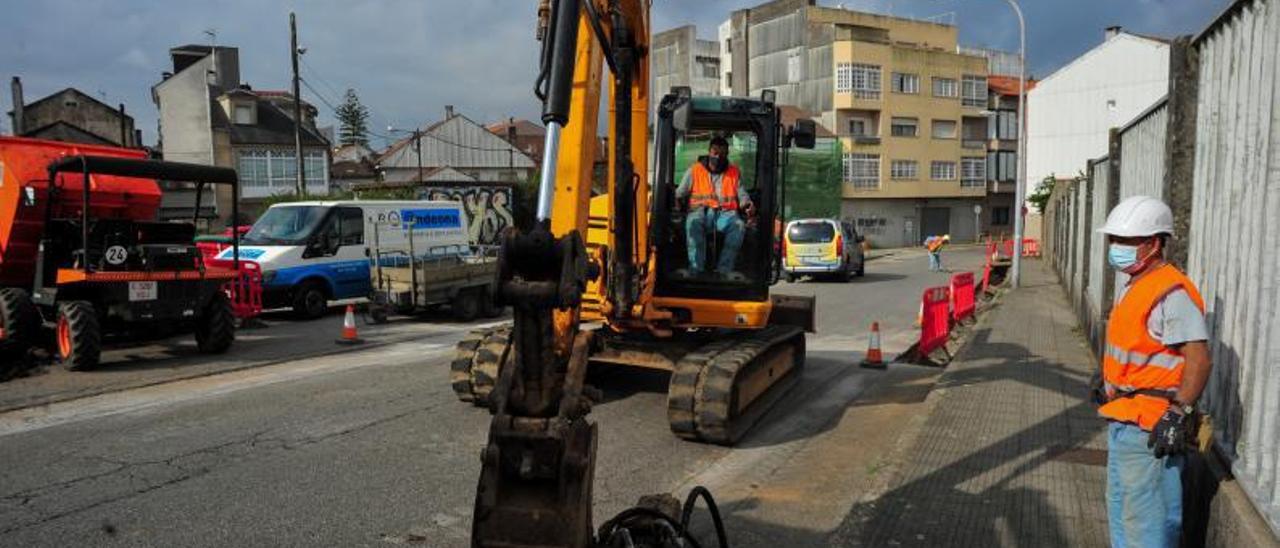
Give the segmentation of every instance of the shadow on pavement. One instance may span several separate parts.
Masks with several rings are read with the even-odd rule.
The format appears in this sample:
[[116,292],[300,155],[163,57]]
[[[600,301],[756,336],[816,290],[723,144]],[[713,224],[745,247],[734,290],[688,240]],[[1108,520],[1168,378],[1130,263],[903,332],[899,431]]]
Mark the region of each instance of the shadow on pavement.
[[[827,543],[845,546],[1078,546],[1085,537],[1078,531],[1063,529],[1063,523],[1085,528],[1087,522],[1078,515],[1059,515],[1063,502],[1074,508],[1090,502],[1073,500],[1072,478],[1056,478],[1050,484],[1027,486],[1032,480],[1044,484],[1043,478],[1024,477],[1063,455],[1073,455],[1104,427],[1086,399],[973,452],[965,448],[966,440],[953,438],[975,431],[974,422],[986,420],[991,414],[1020,413],[1020,409],[981,409],[983,403],[969,393],[968,398],[942,397],[899,473],[904,482],[873,501],[856,504]],[[1087,379],[1062,364],[1032,355],[1020,345],[989,342],[990,330],[976,332],[970,360],[984,360],[986,356],[1005,358],[995,363],[949,372],[935,388],[960,391],[971,385],[983,385],[993,390],[1008,390],[988,383],[1011,380],[1057,394],[1087,394]],[[957,432],[950,440],[937,435],[949,431]],[[1000,424],[989,429],[998,432]]]

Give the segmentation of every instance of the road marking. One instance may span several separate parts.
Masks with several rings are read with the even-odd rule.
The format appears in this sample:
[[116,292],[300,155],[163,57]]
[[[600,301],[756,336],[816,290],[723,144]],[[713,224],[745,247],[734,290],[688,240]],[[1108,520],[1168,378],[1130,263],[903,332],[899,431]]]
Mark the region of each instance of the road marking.
[[452,344],[439,343],[405,342],[367,350],[341,353],[315,358],[304,358],[274,365],[179,381],[17,410],[0,414],[0,437],[103,417],[158,409],[183,403],[214,398],[247,389],[261,387],[359,368],[382,367],[403,364],[406,359],[390,360],[385,358],[412,356],[415,361],[438,358],[452,351]]

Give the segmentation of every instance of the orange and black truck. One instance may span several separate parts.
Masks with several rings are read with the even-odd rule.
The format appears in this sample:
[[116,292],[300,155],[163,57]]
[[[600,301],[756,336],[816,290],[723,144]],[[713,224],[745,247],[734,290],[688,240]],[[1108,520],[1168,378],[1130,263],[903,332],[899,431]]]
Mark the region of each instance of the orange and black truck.
[[236,171],[228,168],[152,160],[141,150],[0,136],[0,378],[35,363],[45,350],[70,370],[98,366],[104,342],[128,338],[131,334],[182,331],[193,332],[200,352],[221,353],[229,349],[235,338],[234,316],[224,285],[238,274],[238,252],[232,264],[208,265],[194,244],[196,222],[157,221],[162,194],[158,181],[195,183],[197,213],[200,209],[199,199],[207,185],[231,185],[234,211],[238,200]]

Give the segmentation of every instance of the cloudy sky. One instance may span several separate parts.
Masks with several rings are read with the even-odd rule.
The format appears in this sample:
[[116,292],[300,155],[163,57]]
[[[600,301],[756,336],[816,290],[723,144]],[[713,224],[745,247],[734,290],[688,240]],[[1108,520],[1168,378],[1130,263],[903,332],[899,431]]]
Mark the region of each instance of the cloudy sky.
[[[156,112],[148,90],[169,67],[168,49],[180,44],[209,42],[208,30],[216,31],[216,43],[240,48],[241,78],[256,89],[286,89],[289,84],[288,12],[298,13],[300,45],[307,48],[301,73],[309,85],[302,95],[322,110],[322,124],[332,123],[332,112],[324,101],[337,105],[345,88],[355,88],[372,113],[372,128],[382,134],[387,126],[410,127],[441,118],[446,103],[479,122],[535,116],[540,108],[531,92],[538,48],[534,35],[536,0],[164,0],[45,0],[7,3],[0,25],[0,77],[21,76],[29,102],[70,85],[112,104],[125,103],[150,144],[156,140]],[[1027,22],[1029,66],[1035,75],[1044,76],[1100,42],[1104,27],[1117,24],[1138,33],[1169,36],[1199,32],[1230,0],[1022,0]],[[1004,0],[819,0],[820,4],[919,18],[935,17],[959,25],[962,44],[1017,50],[1017,23]],[[761,0],[653,0],[652,14],[655,30],[694,23],[703,38],[714,38],[716,27],[732,10],[759,4]],[[12,106],[7,88],[0,103],[6,113]],[[3,115],[0,133],[8,133],[9,119]]]

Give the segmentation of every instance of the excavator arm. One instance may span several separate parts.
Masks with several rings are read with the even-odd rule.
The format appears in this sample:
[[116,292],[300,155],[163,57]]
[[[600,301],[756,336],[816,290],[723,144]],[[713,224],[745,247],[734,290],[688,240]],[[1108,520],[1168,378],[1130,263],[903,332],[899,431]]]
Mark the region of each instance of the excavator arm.
[[[492,417],[473,514],[473,547],[583,547],[596,545],[592,522],[592,492],[597,436],[596,426],[586,420],[591,405],[584,382],[592,333],[578,329],[582,293],[590,279],[606,284],[610,315],[629,315],[638,300],[645,249],[641,224],[646,215],[644,195],[648,96],[648,0],[543,0],[538,12],[542,54],[536,92],[544,103],[542,119],[547,128],[535,224],[531,232],[509,234],[501,245],[498,298],[513,308],[512,342],[498,359],[502,366],[488,400]],[[609,144],[609,195],[614,200],[609,245],[589,258],[585,244],[597,143],[596,132],[605,66],[609,68],[612,111]],[[637,511],[626,519],[658,519],[671,513]],[[628,521],[636,530],[635,542],[644,526]],[[612,521],[611,532],[624,522]]]
[[[677,275],[687,244],[717,250],[715,238],[689,244],[688,233],[672,233],[676,141],[728,131],[745,141],[760,216],[779,219],[783,209],[779,159],[789,147],[813,148],[813,124],[807,120],[784,132],[773,91],[765,90],[759,99],[736,97],[693,97],[687,88],[674,89],[659,102],[655,121],[657,179],[652,193],[648,171],[651,91],[649,87],[649,0],[543,0],[539,8],[540,68],[534,93],[543,101],[542,119],[547,129],[534,228],[505,235],[500,252],[498,298],[513,309],[513,325],[462,341],[450,375],[460,399],[488,405],[492,416],[473,513],[473,547],[698,546],[686,528],[696,499],[706,500],[722,547],[726,542],[712,498],[705,489],[695,488],[682,505],[668,494],[646,498],[593,531],[591,504],[598,428],[587,420],[592,400],[585,379],[589,359],[671,370],[667,414],[673,432],[684,439],[733,444],[799,379],[804,359],[804,332],[812,329],[813,299],[768,295],[775,234],[767,222],[749,225],[751,251],[729,256],[750,275],[723,271],[715,277]],[[609,160],[603,191],[593,197],[594,165],[600,152]],[[609,106],[607,147],[602,151],[596,135],[603,98]],[[579,328],[584,315],[603,324],[593,331]]]

